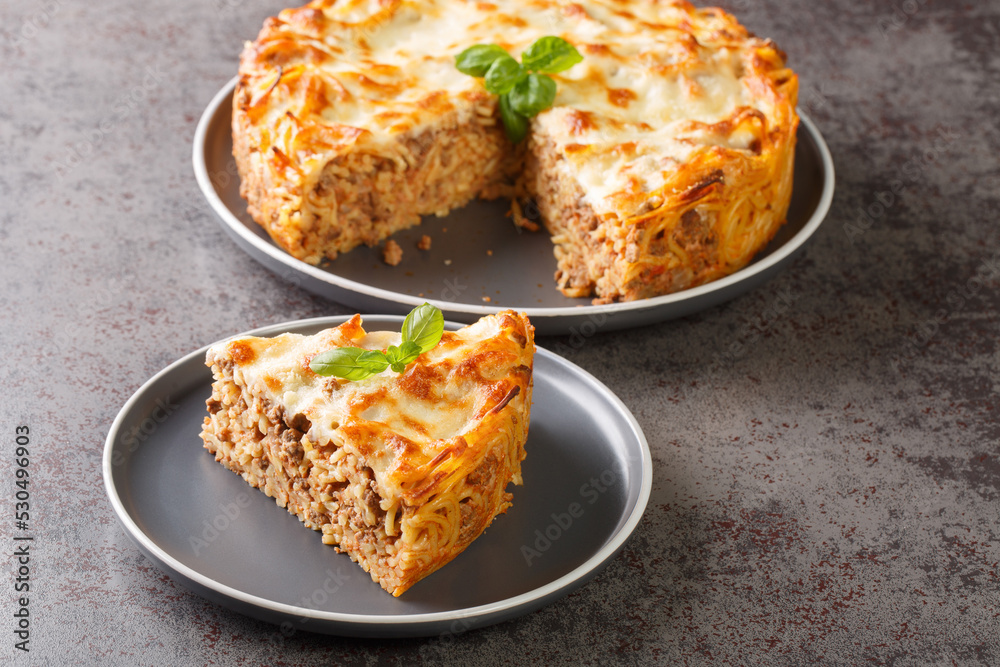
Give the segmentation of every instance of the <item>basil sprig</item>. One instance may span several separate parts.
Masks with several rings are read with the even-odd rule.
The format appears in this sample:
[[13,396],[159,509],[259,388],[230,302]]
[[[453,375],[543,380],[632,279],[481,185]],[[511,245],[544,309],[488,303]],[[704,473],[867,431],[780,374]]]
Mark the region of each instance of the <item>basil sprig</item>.
[[377,350],[367,350],[356,347],[344,347],[332,349],[315,356],[310,363],[310,369],[318,375],[339,377],[352,381],[361,380],[384,371],[389,368],[398,373],[403,373],[408,364],[424,353],[432,349],[439,343],[444,331],[444,319],[441,311],[427,302],[411,311],[403,321],[401,336],[402,340],[400,346],[390,345],[384,352]]
[[464,74],[484,79],[485,90],[499,96],[500,115],[508,138],[514,143],[522,141],[527,134],[529,118],[552,106],[556,95],[556,83],[548,74],[562,72],[582,61],[583,57],[576,48],[561,38],[553,36],[546,36],[539,39],[523,51],[520,64],[501,47],[495,44],[476,45],[465,50],[456,56],[456,68]]

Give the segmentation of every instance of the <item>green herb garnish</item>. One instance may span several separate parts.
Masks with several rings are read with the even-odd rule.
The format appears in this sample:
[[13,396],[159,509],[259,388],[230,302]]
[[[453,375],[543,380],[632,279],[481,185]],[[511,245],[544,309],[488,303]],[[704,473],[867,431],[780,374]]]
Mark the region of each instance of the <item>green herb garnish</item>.
[[553,36],[546,36],[539,39],[525,50],[519,63],[497,44],[476,45],[465,50],[456,57],[456,67],[460,72],[482,79],[488,92],[498,95],[501,117],[508,137],[514,144],[522,141],[527,133],[529,118],[552,106],[556,95],[556,83],[548,74],[562,72],[582,61],[583,57],[576,48],[561,38]]
[[434,348],[441,339],[444,329],[444,318],[442,312],[434,306],[425,303],[411,311],[404,320],[401,334],[402,340],[400,346],[390,345],[384,352],[377,350],[367,350],[355,347],[345,347],[332,349],[315,356],[310,363],[311,370],[320,376],[334,376],[353,381],[361,380],[390,368],[395,372],[402,373],[408,364],[424,353]]

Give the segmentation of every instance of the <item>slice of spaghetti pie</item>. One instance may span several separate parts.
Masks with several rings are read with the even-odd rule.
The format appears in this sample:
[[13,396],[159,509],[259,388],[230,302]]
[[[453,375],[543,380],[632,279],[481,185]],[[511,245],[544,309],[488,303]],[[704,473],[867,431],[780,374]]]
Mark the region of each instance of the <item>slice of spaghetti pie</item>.
[[216,377],[202,434],[205,446],[224,465],[273,498],[311,528],[322,532],[324,541],[358,562],[383,588],[396,596],[461,553],[511,502],[508,483],[521,484],[520,469],[529,422],[532,389],[533,329],[526,316],[507,310],[454,332],[444,332],[438,345],[416,358],[401,374],[388,370],[357,381],[317,375],[309,366],[315,355],[346,346],[382,351],[401,342],[399,332],[365,332],[360,316],[309,337],[287,333],[271,338],[242,337],[218,343],[209,349],[206,361]]

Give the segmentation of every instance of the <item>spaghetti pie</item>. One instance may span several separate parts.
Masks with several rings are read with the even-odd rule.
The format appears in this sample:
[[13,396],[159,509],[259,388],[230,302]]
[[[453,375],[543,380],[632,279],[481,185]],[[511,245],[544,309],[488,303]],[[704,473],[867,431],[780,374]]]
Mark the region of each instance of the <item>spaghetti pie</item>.
[[511,503],[508,483],[521,484],[520,468],[528,430],[532,391],[533,329],[525,316],[507,310],[454,332],[444,332],[440,344],[411,363],[401,375],[390,370],[356,382],[316,375],[309,367],[313,356],[337,346],[380,349],[399,344],[399,333],[364,331],[360,316],[310,337],[286,333],[273,338],[242,337],[215,344],[206,354],[215,379],[202,434],[204,445],[221,463],[270,496],[309,527],[322,532],[322,541],[349,555],[395,597],[460,554]]
[[[521,213],[523,200],[533,198],[555,245],[557,287],[570,297],[596,296],[599,302],[638,299],[668,293],[710,281],[742,268],[770,240],[785,219],[791,192],[796,128],[797,78],[774,43],[751,35],[732,16],[718,9],[697,9],[682,0],[319,0],[267,20],[259,36],[242,54],[233,112],[234,151],[249,212],[288,253],[313,265],[363,244],[374,245],[430,213],[442,215],[476,197],[510,197],[515,220],[532,225]],[[454,56],[473,44],[497,43],[516,57],[530,44],[546,34],[562,37],[583,53],[584,61],[555,76],[558,86],[554,106],[531,119],[528,141],[514,146],[504,136],[495,96],[486,93],[482,81],[458,72]]]

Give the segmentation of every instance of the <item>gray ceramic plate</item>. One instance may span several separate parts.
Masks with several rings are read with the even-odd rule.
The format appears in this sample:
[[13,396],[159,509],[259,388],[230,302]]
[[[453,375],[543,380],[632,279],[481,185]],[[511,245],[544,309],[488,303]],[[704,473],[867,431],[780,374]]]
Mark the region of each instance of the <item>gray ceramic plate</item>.
[[[246,212],[246,202],[239,197],[239,176],[233,159],[230,124],[234,78],[214,97],[201,118],[194,138],[193,165],[199,185],[224,227],[240,247],[274,273],[317,294],[365,312],[405,313],[426,300],[441,308],[447,318],[467,323],[506,307],[526,312],[540,335],[567,334],[586,328],[609,330],[637,326],[684,316],[729,300],[765,282],[790,261],[819,227],[829,210],[834,188],[834,169],[829,150],[812,121],[800,111],[801,122],[797,145],[793,195],[786,225],[748,267],[715,282],[669,295],[639,301],[593,306],[588,299],[569,299],[556,290],[553,276],[556,266],[548,234],[522,232],[506,217],[507,203],[477,201],[442,218],[426,217],[420,226],[393,235],[404,251],[402,264],[391,268],[381,261],[379,248],[360,247],[318,267],[297,260],[276,245]],[[418,251],[414,246],[424,233],[433,238],[431,251]]]
[[[632,414],[608,388],[582,369],[541,348],[535,358],[533,404],[522,487],[512,487],[513,507],[456,559],[397,598],[386,593],[357,565],[321,542],[320,535],[219,464],[203,447],[199,435],[212,380],[202,349],[185,356],[153,377],[130,398],[114,421],[106,441],[103,463],[105,486],[119,520],[143,553],[175,580],[211,600],[245,614],[282,625],[274,639],[298,630],[355,636],[446,636],[527,613],[571,592],[597,574],[618,553],[642,516],[651,490],[651,459],[646,440]],[[347,318],[335,317],[284,323],[255,330],[251,334],[268,336],[287,331],[309,334],[341,323]],[[399,329],[401,316],[367,316],[367,329]]]

